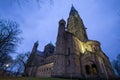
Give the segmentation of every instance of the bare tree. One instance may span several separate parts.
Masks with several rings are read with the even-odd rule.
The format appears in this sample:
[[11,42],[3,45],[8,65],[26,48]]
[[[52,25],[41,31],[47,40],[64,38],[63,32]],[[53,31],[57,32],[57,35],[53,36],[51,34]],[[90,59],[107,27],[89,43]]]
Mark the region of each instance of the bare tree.
[[35,2],[38,7],[40,8],[42,5],[43,4],[46,2],[50,3],[51,6],[53,4],[53,0],[12,0],[13,3],[17,3],[20,8],[21,8],[23,4],[29,4],[31,2]]
[[16,71],[17,69],[16,74],[17,76],[20,72],[20,74],[24,73],[24,75],[26,75],[25,71],[26,69],[26,65],[28,58],[30,54],[30,52],[26,52],[25,54],[21,54],[17,55],[17,56],[12,65],[13,69],[16,65],[17,67]]
[[18,38],[18,36],[21,32],[19,28],[19,26],[15,21],[7,20],[0,20],[0,66],[1,66],[6,62],[8,55],[8,54],[16,52],[15,51],[16,47],[21,40],[19,36]]
[[114,59],[112,63],[115,70],[115,71],[120,78],[120,54],[118,54],[117,58],[115,60]]
[[[26,68],[26,64],[29,56],[30,54],[30,52],[26,52],[28,53],[18,55],[17,59],[19,64],[21,64],[21,66],[23,66],[24,70],[23,68],[23,72],[25,72]],[[24,73],[24,74],[25,74],[26,73]]]

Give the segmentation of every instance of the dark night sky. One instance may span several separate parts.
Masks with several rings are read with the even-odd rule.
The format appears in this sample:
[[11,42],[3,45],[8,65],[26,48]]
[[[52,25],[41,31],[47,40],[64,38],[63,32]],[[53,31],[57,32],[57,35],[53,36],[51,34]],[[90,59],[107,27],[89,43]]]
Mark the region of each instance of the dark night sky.
[[111,60],[115,59],[115,58],[120,51],[120,31],[119,33],[120,25],[120,4],[119,6],[120,0],[51,0],[51,2],[48,0],[40,0],[43,2],[38,2],[37,4],[36,0],[20,0],[19,5],[16,1],[18,0],[0,0],[0,19],[10,19],[16,21],[20,24],[20,29],[22,30],[22,34],[19,36],[22,36],[24,38],[22,42],[17,49],[18,54],[19,53],[23,53],[31,50],[35,41],[39,40],[39,50],[43,51],[45,45],[51,41],[52,41],[53,45],[56,41],[56,39],[58,27],[58,21],[62,18],[66,20],[67,22],[67,20],[72,3],[74,6],[78,11],[80,15],[83,20],[84,24],[87,28],[87,32],[89,39],[93,40],[97,40],[101,42],[101,45],[102,49],[110,59]]

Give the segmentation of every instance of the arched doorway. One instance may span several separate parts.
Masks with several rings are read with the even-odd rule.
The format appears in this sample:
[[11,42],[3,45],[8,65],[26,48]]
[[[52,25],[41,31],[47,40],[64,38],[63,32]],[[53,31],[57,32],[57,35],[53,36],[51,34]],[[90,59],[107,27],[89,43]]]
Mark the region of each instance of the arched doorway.
[[90,65],[92,66],[91,69],[93,75],[97,75],[98,73],[97,66],[94,64]]
[[86,74],[89,75],[90,73],[90,67],[91,66],[87,65],[85,67]]

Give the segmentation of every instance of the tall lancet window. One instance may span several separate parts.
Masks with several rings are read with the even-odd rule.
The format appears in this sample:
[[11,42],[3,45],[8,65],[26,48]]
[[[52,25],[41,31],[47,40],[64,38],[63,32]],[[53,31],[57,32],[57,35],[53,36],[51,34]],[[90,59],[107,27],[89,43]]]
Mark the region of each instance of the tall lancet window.
[[68,57],[70,54],[70,48],[68,48]]

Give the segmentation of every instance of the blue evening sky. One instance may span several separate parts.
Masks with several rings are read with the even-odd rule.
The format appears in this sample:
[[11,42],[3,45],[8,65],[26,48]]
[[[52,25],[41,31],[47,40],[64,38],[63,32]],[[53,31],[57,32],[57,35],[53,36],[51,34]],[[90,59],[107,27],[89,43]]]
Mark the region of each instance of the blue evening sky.
[[58,28],[58,21],[63,18],[64,19],[67,21],[67,17],[68,18],[71,6],[73,4],[76,9],[81,17],[84,23],[85,27],[87,27],[87,32],[89,39],[93,40],[97,40],[100,41],[102,49],[110,59],[111,60],[115,59],[118,53],[120,53],[120,31],[119,33],[120,25],[120,0],[41,0],[39,3],[35,2],[40,0],[18,0],[21,2],[17,3],[17,0],[0,0],[0,19],[10,19],[15,21],[19,23],[20,25],[20,29],[22,30],[22,34],[19,36],[23,37],[23,39],[22,43],[18,46],[17,51],[19,53],[23,53],[31,50],[35,41],[39,40],[39,45],[38,49],[42,51],[43,51],[45,45],[49,43],[51,41],[54,45],[56,41],[56,39]]

